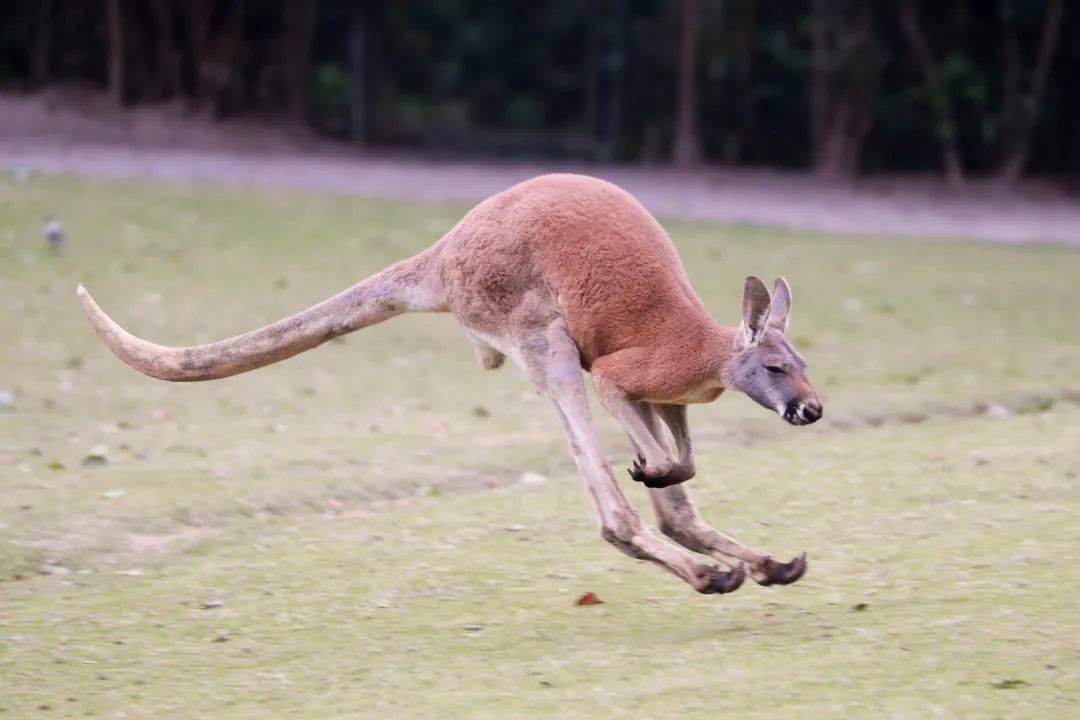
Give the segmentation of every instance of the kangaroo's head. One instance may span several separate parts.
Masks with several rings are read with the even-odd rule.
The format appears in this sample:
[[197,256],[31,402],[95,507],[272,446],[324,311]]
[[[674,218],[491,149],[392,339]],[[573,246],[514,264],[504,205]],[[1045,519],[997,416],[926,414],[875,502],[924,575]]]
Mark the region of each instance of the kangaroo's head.
[[772,298],[760,279],[752,276],[746,279],[742,308],[742,320],[734,341],[730,372],[731,384],[764,407],[774,410],[792,425],[806,425],[817,421],[822,416],[823,407],[805,373],[806,361],[785,336],[792,301],[790,287],[784,278],[777,278]]

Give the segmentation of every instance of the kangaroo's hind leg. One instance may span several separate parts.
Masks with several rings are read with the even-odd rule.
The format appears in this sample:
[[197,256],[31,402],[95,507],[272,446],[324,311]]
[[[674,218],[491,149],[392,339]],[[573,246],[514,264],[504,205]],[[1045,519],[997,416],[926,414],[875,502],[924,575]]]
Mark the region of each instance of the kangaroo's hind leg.
[[[745,563],[749,576],[762,585],[789,584],[799,580],[808,568],[804,554],[787,563],[781,563],[716,530],[704,521],[684,484],[648,490],[662,532],[686,548],[718,559],[728,564]],[[669,426],[679,451],[680,463],[693,468],[690,437],[684,405],[654,405],[655,409]]]
[[602,453],[591,415],[580,364],[580,355],[561,318],[553,317],[522,330],[509,354],[530,376],[539,389],[549,396],[561,421],[575,462],[587,486],[599,516],[602,537],[628,555],[652,562],[681,578],[701,593],[730,593],[741,584],[744,574],[740,565],[731,571],[700,563],[696,557],[668,543],[649,532],[620,489]]

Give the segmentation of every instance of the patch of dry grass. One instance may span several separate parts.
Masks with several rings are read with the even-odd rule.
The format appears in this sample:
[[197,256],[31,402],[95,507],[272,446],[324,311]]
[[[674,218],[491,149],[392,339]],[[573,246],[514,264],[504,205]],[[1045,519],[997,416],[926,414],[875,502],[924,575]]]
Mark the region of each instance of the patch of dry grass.
[[[602,543],[549,409],[514,369],[484,374],[450,318],[409,316],[271,368],[217,383],[174,386],[140,377],[110,356],[86,324],[71,290],[84,280],[107,311],[135,332],[161,342],[183,343],[223,337],[293,312],[430,243],[456,220],[462,208],[369,202],[325,196],[35,178],[0,182],[0,706],[8,715],[218,717],[756,716],[1074,716],[1077,710],[1074,594],[1080,433],[1080,329],[1068,314],[1080,282],[1076,251],[834,238],[742,228],[670,224],[698,291],[720,319],[735,320],[742,275],[783,272],[797,293],[793,327],[828,403],[825,423],[793,430],[738,396],[692,411],[701,468],[693,488],[717,526],[781,556],[809,549],[812,572],[796,586],[702,598],[654,568],[636,564]],[[60,217],[72,239],[64,256],[50,257],[39,234],[48,216]],[[630,451],[612,422],[601,420],[613,465],[622,466]],[[595,591],[606,604],[578,609],[573,599]],[[974,417],[971,409],[990,400],[998,417]],[[537,485],[517,482],[525,470],[548,478]]]

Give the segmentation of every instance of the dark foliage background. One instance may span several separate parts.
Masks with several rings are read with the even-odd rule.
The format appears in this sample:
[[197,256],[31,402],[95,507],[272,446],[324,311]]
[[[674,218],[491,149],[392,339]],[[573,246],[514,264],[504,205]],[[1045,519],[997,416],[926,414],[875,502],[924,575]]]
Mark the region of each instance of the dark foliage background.
[[955,184],[971,173],[995,175],[1010,183],[1026,172],[1055,175],[1080,168],[1080,9],[1065,0],[944,0],[940,2],[847,0],[576,0],[546,1],[414,0],[408,3],[356,0],[4,0],[0,24],[0,84],[17,90],[74,82],[98,84],[121,105],[178,99],[219,116],[258,115],[304,122],[323,134],[374,145],[420,147],[432,152],[568,157],[696,165],[701,162],[809,168],[831,177],[890,171],[941,171]]

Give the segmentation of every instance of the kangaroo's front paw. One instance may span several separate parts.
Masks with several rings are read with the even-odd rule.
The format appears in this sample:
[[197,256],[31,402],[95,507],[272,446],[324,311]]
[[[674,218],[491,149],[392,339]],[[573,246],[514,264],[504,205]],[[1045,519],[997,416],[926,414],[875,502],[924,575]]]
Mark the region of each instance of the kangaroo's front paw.
[[632,463],[632,465],[627,471],[631,478],[638,482],[648,483],[650,479],[645,472],[645,458],[639,455]]
[[676,465],[660,469],[660,471],[651,468],[647,468],[645,458],[639,455],[633,462],[632,467],[628,469],[628,473],[633,480],[643,483],[648,488],[663,488],[682,483],[691,477],[692,473],[688,474],[682,471],[681,467]]

